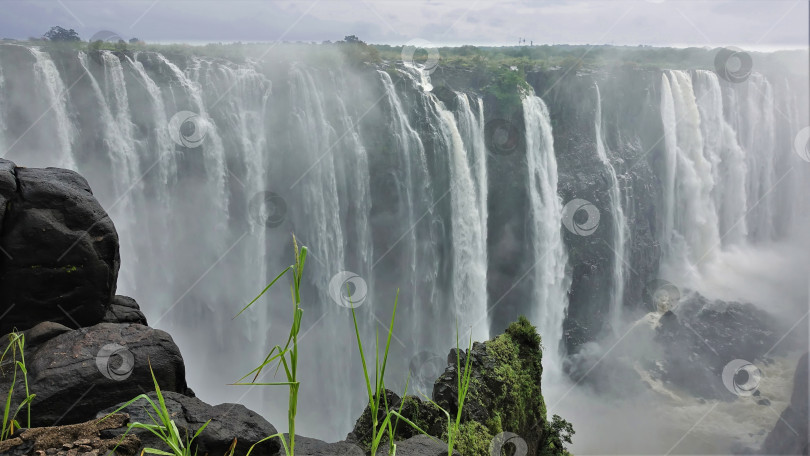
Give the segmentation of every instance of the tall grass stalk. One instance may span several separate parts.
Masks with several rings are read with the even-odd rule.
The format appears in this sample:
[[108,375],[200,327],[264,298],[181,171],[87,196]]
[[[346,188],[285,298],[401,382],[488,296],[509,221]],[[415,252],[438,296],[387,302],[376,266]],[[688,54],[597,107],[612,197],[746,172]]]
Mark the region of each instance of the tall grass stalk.
[[[472,339],[471,334],[464,368],[465,369],[461,370],[460,351],[458,333],[458,328],[456,334],[456,363],[458,398],[458,405],[455,420],[452,419],[449,412],[440,406],[433,400],[422,393],[423,397],[442,411],[447,418],[448,422],[447,434],[448,436],[448,456],[452,456],[455,443],[455,438],[458,434],[460,429],[463,409],[471,381],[471,374],[470,363],[471,359]],[[420,432],[430,437],[427,433],[414,426]]]
[[192,452],[191,447],[193,442],[210,423],[210,419],[203,424],[195,433],[190,440],[187,432],[184,439],[181,435],[166,406],[164,398],[156,379],[150,361],[149,366],[158,401],[157,405],[147,394],[142,394],[127,402],[120,407],[103,418],[101,422],[139,400],[143,399],[148,403],[155,415],[146,410],[154,424],[149,424],[137,422],[131,423],[119,442],[113,450],[112,455],[125,437],[134,429],[143,429],[149,431],[170,448],[171,452],[153,448],[145,448],[142,453],[170,456],[194,456],[198,453],[196,449]]
[[[300,306],[301,300],[300,296],[301,280],[308,249],[303,245],[299,251],[297,241],[293,235],[293,241],[295,253],[295,263],[285,269],[255,298],[240,311],[236,316],[240,315],[260,298],[282,277],[289,271],[293,271],[293,282],[291,286],[291,292],[293,303],[293,321],[287,341],[284,347],[277,345],[273,347],[261,364],[236,382],[235,385],[284,385],[289,387],[288,414],[288,425],[289,445],[285,440],[283,433],[278,433],[267,437],[257,442],[251,446],[247,454],[250,455],[256,445],[276,437],[280,439],[287,456],[294,456],[295,444],[295,424],[300,383],[297,376],[298,370],[298,335],[300,331],[303,312]],[[274,362],[277,363],[276,372],[283,366],[287,381],[263,383],[256,381],[264,368]],[[249,382],[242,382],[247,378],[253,375],[253,380]]]
[[[393,440],[393,430],[390,425],[391,414],[388,408],[387,398],[385,393],[384,378],[397,308],[399,290],[396,296],[383,357],[380,363],[379,342],[379,332],[376,333],[375,348],[374,384],[372,385],[362,343],[355,309],[352,302],[352,316],[366,384],[372,423],[371,444],[371,454],[376,455],[377,449],[385,431],[389,432],[389,454],[394,455],[396,450]],[[385,419],[381,422],[378,413],[381,404],[385,406]],[[351,302],[351,297],[347,285],[347,291]]]
[[[384,379],[390,345],[393,334],[393,330],[398,302],[399,291],[397,291],[382,362],[380,362],[379,343],[379,333],[376,334],[375,347],[375,363],[374,382],[372,386],[358,325],[354,307],[352,304],[352,315],[366,384],[372,423],[370,448],[371,454],[376,456],[377,450],[384,436],[388,434],[389,455],[395,456],[396,452],[395,437],[395,431],[401,420],[421,433],[428,434],[401,414],[405,402],[409,381],[408,376],[399,410],[390,410],[387,398]],[[384,407],[384,417],[381,422],[379,413],[381,403]]]
[[[9,334],[9,342],[3,353],[0,357],[0,367],[7,363],[12,364],[13,368],[12,380],[10,385],[3,412],[3,416],[2,429],[0,429],[0,442],[7,439],[14,433],[15,425],[18,429],[20,426],[16,418],[20,411],[26,407],[27,417],[26,426],[30,428],[31,424],[31,403],[35,396],[34,394],[30,394],[24,355],[25,335],[15,331]],[[18,371],[22,373],[22,378],[24,383],[26,398],[13,410],[12,404],[13,394],[16,384]],[[6,360],[10,355],[10,361]],[[19,352],[19,359],[16,358]]]
[[[461,422],[463,408],[469,388],[471,380],[471,375],[470,362],[472,358],[472,336],[471,334],[467,352],[464,370],[461,370],[460,352],[458,333],[458,328],[456,334],[457,376],[458,398],[458,405],[455,422],[451,423],[453,427],[448,429],[448,456],[452,456],[455,437],[458,434]],[[449,414],[445,411],[447,415],[449,421]]]

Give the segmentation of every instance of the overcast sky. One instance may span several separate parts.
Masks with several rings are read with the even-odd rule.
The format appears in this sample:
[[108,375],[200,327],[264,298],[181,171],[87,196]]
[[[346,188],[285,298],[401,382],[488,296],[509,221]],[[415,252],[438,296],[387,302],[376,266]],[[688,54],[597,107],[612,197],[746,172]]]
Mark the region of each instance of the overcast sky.
[[278,1],[151,0],[135,1],[55,0],[0,0],[0,37],[23,38],[42,35],[53,24],[75,29],[84,40],[103,30],[112,31],[126,39],[134,37],[153,42],[306,41],[338,40],[351,33],[370,43],[402,44],[414,39],[422,39],[438,45],[478,44],[515,45],[521,37],[538,44],[589,44],[699,46],[735,45],[751,49],[808,48],[808,0],[802,0],[590,0],[501,1],[479,0],[378,0],[356,1],[326,0]]

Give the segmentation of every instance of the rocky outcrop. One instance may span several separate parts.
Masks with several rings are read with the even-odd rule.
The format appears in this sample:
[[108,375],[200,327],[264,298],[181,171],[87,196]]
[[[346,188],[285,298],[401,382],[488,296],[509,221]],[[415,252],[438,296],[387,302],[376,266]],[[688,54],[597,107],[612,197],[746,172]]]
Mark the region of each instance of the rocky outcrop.
[[[119,455],[137,454],[143,446],[163,448],[152,433],[136,431],[121,440],[129,422],[153,423],[139,403],[125,409],[133,416],[117,415],[102,421],[92,419],[104,416],[121,404],[154,389],[153,376],[162,390],[177,426],[193,434],[207,419],[212,421],[196,441],[201,454],[224,454],[237,437],[236,455],[245,454],[250,445],[276,432],[271,424],[240,404],[209,405],[196,398],[186,384],[184,361],[176,344],[168,333],[146,326],[147,321],[135,299],[114,295],[119,262],[117,231],[82,177],[71,171],[59,169],[26,169],[0,159],[0,257],[0,335],[14,331],[23,333],[28,391],[35,396],[31,404],[31,426],[37,426],[0,445],[0,454],[89,454],[107,454],[120,440]],[[12,410],[26,398],[26,385],[19,370],[14,371],[11,351],[0,373],[0,389],[4,397],[13,381]],[[276,440],[263,443],[254,454],[273,455],[280,448]],[[24,426],[28,419],[18,416]]]
[[94,456],[111,454],[114,449],[117,456],[133,456],[139,453],[140,442],[136,436],[130,435],[122,439],[117,437],[111,438],[102,436],[104,431],[126,425],[129,421],[129,416],[122,414],[115,414],[103,420],[95,420],[84,423],[62,426],[27,429],[7,440],[0,442],[0,454],[7,456],[47,455],[52,456],[77,456],[81,455]]
[[[87,328],[72,331],[51,322],[39,324],[27,333],[39,337],[26,350],[26,362],[30,391],[36,396],[32,404],[32,425],[41,426],[76,423],[95,418],[97,411],[127,400],[154,388],[150,371],[150,363],[162,390],[186,393],[185,366],[178,348],[168,333],[138,324],[121,324],[103,323]],[[9,369],[0,378],[0,391],[8,391],[12,373]],[[17,402],[24,397],[24,385],[18,381],[14,390]]]
[[[367,453],[355,444],[347,442],[341,442],[329,443],[316,439],[296,435],[295,446],[295,454],[298,456],[366,456]],[[276,456],[287,456],[282,447],[278,452]],[[284,434],[286,440],[289,441],[289,434]]]
[[806,352],[798,363],[794,378],[793,391],[789,405],[781,414],[774,428],[767,436],[762,448],[761,454],[808,455],[810,448],[810,436],[809,432],[810,422],[810,416],[807,411],[810,406],[808,375],[808,355]]
[[[406,440],[396,442],[396,454],[399,456],[446,456],[448,453],[447,444],[425,435],[417,435]],[[385,456],[388,454],[385,450],[377,453],[381,456]],[[461,456],[458,452],[454,450],[453,455]]]
[[140,310],[138,303],[132,298],[126,296],[116,295],[113,299],[111,304],[102,320],[103,322],[116,323],[135,323],[148,326],[146,318]]
[[[221,404],[212,406],[198,399],[169,391],[163,391],[164,400],[168,411],[182,435],[188,435],[190,439],[206,421],[211,420],[203,432],[194,442],[198,446],[198,454],[225,455],[236,437],[237,443],[234,455],[238,456],[246,454],[251,445],[266,437],[277,433],[276,429],[262,417],[240,404]],[[148,406],[145,400],[141,400],[120,411],[130,415],[133,422],[152,423],[152,419],[147,412]],[[168,451],[167,447],[150,432],[140,429],[136,429],[129,433],[134,434],[140,439],[142,447]],[[260,455],[273,455],[281,448],[278,439],[271,439],[257,446],[251,454]],[[125,404],[121,403],[98,413],[98,417],[102,417]],[[120,435],[126,432],[125,428],[109,431],[113,434]],[[156,394],[152,392],[148,396],[157,404]]]
[[655,339],[663,348],[665,354],[660,364],[660,372],[655,373],[665,380],[686,389],[699,397],[718,399],[734,399],[734,395],[723,382],[723,369],[730,362],[740,359],[752,362],[759,359],[774,347],[782,333],[773,317],[751,304],[710,300],[695,292],[688,292],[681,300],[677,307],[661,316]]
[[[497,436],[511,433],[524,444],[529,455],[565,454],[564,441],[569,443],[573,431],[568,423],[556,416],[551,421],[547,417],[541,386],[542,366],[541,338],[525,318],[521,317],[518,321],[509,326],[504,334],[484,343],[475,343],[471,350],[459,352],[458,361],[464,366],[469,355],[472,372],[470,386],[462,411],[461,427],[455,436],[456,448],[463,456],[485,456],[490,454],[490,448]],[[391,391],[386,391],[389,408],[401,410],[403,416],[437,439],[447,441],[448,421],[443,409],[454,419],[458,409],[458,384],[457,353],[455,349],[449,352],[447,370],[434,382],[433,402],[423,401],[413,396],[399,397]],[[371,409],[367,406],[346,440],[368,448],[371,425]],[[405,423],[399,423],[394,432],[394,440],[408,440],[421,434]],[[381,409],[377,417],[385,415]],[[398,446],[397,454],[401,454]]]
[[0,334],[27,329],[43,321],[57,322],[73,328],[92,325],[102,321],[114,294],[119,266],[118,236],[112,222],[93,194],[86,180],[75,172],[58,168],[35,169],[17,167],[11,162],[0,160],[0,202],[3,208],[0,241],[0,312],[5,316],[0,321]]

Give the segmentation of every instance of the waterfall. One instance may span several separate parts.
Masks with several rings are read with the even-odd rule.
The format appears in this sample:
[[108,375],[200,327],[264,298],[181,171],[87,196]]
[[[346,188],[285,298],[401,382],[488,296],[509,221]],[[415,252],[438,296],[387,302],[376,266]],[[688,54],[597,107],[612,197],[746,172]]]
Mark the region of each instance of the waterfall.
[[665,144],[669,165],[675,165],[666,170],[665,200],[666,204],[667,232],[663,234],[662,242],[665,247],[665,263],[678,264],[688,269],[692,269],[712,255],[720,240],[717,214],[713,198],[715,183],[711,161],[705,157],[704,142],[699,111],[690,74],[682,71],[668,71],[665,82],[666,87],[662,92],[662,117],[664,121]]
[[[237,320],[231,318],[291,261],[291,232],[309,249],[302,290],[304,315],[300,352],[300,430],[316,438],[343,439],[366,402],[350,310],[336,302],[328,285],[337,274],[351,271],[362,279],[369,291],[356,310],[367,354],[370,358],[376,331],[386,334],[397,289],[399,299],[386,383],[392,389],[403,387],[411,359],[423,351],[443,358],[454,345],[457,322],[462,346],[470,326],[474,340],[488,339],[493,316],[524,314],[538,327],[546,349],[544,364],[553,378],[561,372],[561,345],[571,277],[567,277],[561,196],[604,176],[609,193],[614,255],[592,264],[612,285],[609,300],[614,329],[636,284],[622,258],[660,239],[669,269],[698,270],[711,246],[735,247],[779,239],[779,222],[788,211],[799,220],[806,171],[794,171],[790,204],[768,192],[788,169],[783,164],[785,135],[772,112],[791,99],[785,88],[756,74],[742,84],[729,84],[708,72],[666,71],[661,77],[660,106],[664,135],[658,180],[616,165],[640,139],[620,137],[633,128],[603,124],[602,99],[597,85],[597,115],[584,117],[586,133],[595,128],[596,158],[588,145],[573,145],[584,154],[559,155],[564,172],[559,182],[553,132],[566,140],[591,137],[564,124],[568,117],[550,118],[563,107],[530,95],[522,98],[524,137],[507,139],[513,145],[525,140],[526,155],[499,155],[487,150],[485,120],[495,119],[503,108],[447,74],[433,79],[420,67],[382,64],[377,68],[324,64],[321,54],[258,60],[200,56],[206,51],[170,52],[48,51],[20,45],[0,44],[0,141],[19,166],[64,166],[83,174],[120,232],[121,258],[118,293],[136,298],[152,326],[169,331],[184,356],[189,384],[206,403],[237,402],[248,405],[283,431],[286,422],[285,389],[226,387],[260,363],[271,346],[286,341],[290,320],[288,283],[280,283]],[[660,215],[648,200],[662,185],[661,233],[630,237],[640,220],[653,229]],[[491,311],[487,293],[522,280],[507,302]],[[806,122],[795,100],[789,110],[791,139]],[[658,103],[626,99],[626,106]],[[582,170],[567,168],[584,158]],[[620,136],[614,151],[614,126]]]
[[[789,198],[791,185],[780,181],[790,173],[790,156],[778,147],[775,114],[782,110],[777,108],[772,84],[762,75],[754,72],[747,81],[739,83],[722,83],[714,72],[696,70],[691,74],[683,71],[669,70],[662,76],[661,113],[664,130],[665,158],[662,178],[664,190],[664,218],[662,240],[665,250],[664,265],[685,272],[693,279],[699,275],[698,270],[724,250],[732,246],[743,246],[776,240],[778,232],[788,232],[791,228],[779,226],[792,220],[792,208],[779,199]],[[783,143],[782,148],[789,152],[790,145]],[[777,176],[777,162],[781,168]],[[786,109],[790,103],[783,102]]]
[[[459,107],[459,127],[453,114],[445,108],[440,101],[435,100],[442,124],[450,162],[450,195],[452,204],[453,276],[453,297],[456,308],[455,312],[460,334],[465,334],[468,328],[472,328],[472,338],[477,341],[488,340],[486,273],[487,266],[486,245],[486,172],[483,118],[474,116],[467,95],[455,94]],[[460,130],[464,131],[463,137]]]
[[76,170],[76,165],[72,149],[75,131],[68,114],[68,93],[57,69],[54,63],[48,54],[34,47],[27,48],[35,58],[34,74],[38,84],[45,92],[50,109],[42,114],[48,118],[52,117],[55,130],[56,143],[58,144],[58,155],[55,162],[48,163],[49,166],[56,166]]
[[[104,127],[102,131],[103,142],[110,160],[113,173],[114,199],[114,207],[110,208],[112,218],[123,221],[117,225],[121,256],[132,262],[137,262],[138,256],[135,251],[134,243],[136,230],[133,225],[136,221],[134,205],[134,200],[141,192],[132,192],[132,187],[139,183],[140,174],[139,161],[135,146],[137,141],[134,135],[134,126],[129,111],[129,104],[121,61],[109,51],[101,51],[104,74],[103,89],[88,67],[87,56],[83,51],[79,53],[78,59],[90,82],[98,102],[101,120]],[[124,290],[136,288],[132,275],[122,274],[119,281],[120,288]]]
[[529,198],[530,224],[534,262],[533,271],[533,310],[532,321],[536,322],[544,341],[544,346],[549,348],[544,360],[544,368],[554,369],[558,366],[560,355],[558,350],[562,335],[562,325],[567,307],[567,294],[570,278],[566,278],[565,269],[567,255],[562,239],[561,228],[562,204],[557,192],[557,165],[554,148],[549,112],[544,102],[538,96],[528,95],[523,98],[524,121],[526,128],[526,142]]
[[624,271],[627,253],[626,248],[626,239],[628,235],[627,221],[622,208],[621,190],[615,169],[608,159],[602,131],[602,113],[601,96],[598,85],[595,86],[597,101],[597,107],[595,117],[595,131],[597,155],[609,173],[611,188],[610,186],[611,217],[613,224],[613,244],[611,248],[613,252],[613,277],[612,292],[610,303],[611,324],[613,331],[617,332],[622,320],[622,308],[624,300],[625,275]]
[[742,243],[747,237],[748,233],[745,215],[747,211],[746,186],[747,167],[744,152],[737,142],[736,133],[724,117],[723,104],[723,96],[717,74],[699,69],[696,73],[694,85],[700,116],[701,133],[704,140],[704,155],[710,158],[715,185],[713,192],[713,201],[718,214],[718,226],[722,239],[723,245],[734,245]]
[[776,201],[773,189],[778,177],[775,172],[774,158],[776,154],[775,110],[773,89],[769,81],[762,74],[754,73],[746,82],[732,88],[731,101],[728,111],[731,115],[731,124],[737,134],[739,144],[745,152],[746,167],[748,171],[746,182],[746,195],[750,205],[746,222],[749,234],[749,240],[756,242],[772,240],[775,235],[776,214],[774,209]]

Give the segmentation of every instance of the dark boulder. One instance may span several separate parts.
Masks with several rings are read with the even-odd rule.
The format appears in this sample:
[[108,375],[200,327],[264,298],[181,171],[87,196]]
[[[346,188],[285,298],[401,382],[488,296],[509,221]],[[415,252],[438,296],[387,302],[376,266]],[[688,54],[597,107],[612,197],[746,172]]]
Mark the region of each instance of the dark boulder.
[[808,382],[808,355],[806,352],[798,363],[794,378],[794,386],[790,404],[782,413],[774,428],[765,439],[762,449],[762,454],[776,454],[807,455],[810,448],[810,435],[807,430],[810,425],[810,415],[808,411],[810,400],[808,393],[810,386]]
[[[35,346],[26,348],[26,361],[30,391],[36,396],[32,404],[32,426],[48,426],[77,423],[94,418],[98,411],[133,398],[143,392],[154,389],[150,369],[150,363],[161,388],[167,391],[186,392],[185,367],[178,348],[168,333],[137,324],[120,324],[102,323],[92,327],[62,332]],[[0,374],[0,391],[8,391],[12,371],[8,369]],[[15,387],[15,403],[25,394],[22,383],[18,381]],[[50,336],[63,330],[57,327],[51,329]],[[34,330],[42,329],[43,324]]]
[[110,323],[135,323],[143,325],[148,325],[147,321],[138,304],[134,299],[126,296],[116,295],[113,299],[111,304],[106,313],[102,321]]
[[751,362],[760,359],[775,346],[781,334],[776,320],[770,315],[751,304],[708,299],[696,292],[687,292],[674,309],[661,316],[660,324],[656,329],[655,340],[663,346],[664,357],[661,361],[661,372],[653,372],[663,379],[687,390],[699,397],[710,399],[732,399],[736,397],[723,383],[723,369],[731,362],[739,359]]
[[0,313],[5,314],[0,323],[0,333],[27,329],[43,321],[52,321],[73,327],[94,325],[102,320],[114,294],[119,266],[118,236],[112,222],[93,194],[86,180],[75,172],[58,168],[35,169],[13,167],[16,185],[13,192],[9,176],[10,162],[2,162],[0,166],[0,199],[5,200],[0,245],[2,256],[0,264]]
[[[389,410],[401,411],[402,416],[414,423],[432,436],[441,436],[447,431],[447,416],[434,404],[428,401],[423,401],[415,396],[408,396],[401,398],[395,393],[389,390],[385,390],[387,403]],[[370,446],[372,430],[372,423],[371,408],[367,405],[363,412],[356,422],[352,430],[347,436],[346,441],[357,444],[366,450],[370,450]],[[405,422],[394,422],[394,436],[396,441],[409,439],[421,433]],[[380,422],[385,419],[385,404],[380,404],[377,417]],[[380,447],[388,447],[388,439],[386,434]]]
[[[365,456],[366,454],[360,447],[353,443],[347,442],[341,442],[329,443],[316,439],[296,435],[295,448],[295,454],[298,456]],[[285,456],[286,454],[282,448],[277,452],[277,456]],[[288,438],[288,434],[285,434],[285,438]]]
[[[403,441],[396,442],[396,452],[397,456],[446,456],[448,453],[447,443],[441,441],[422,434],[420,434]],[[388,455],[387,448],[377,452],[379,456],[384,456]],[[460,456],[459,452],[454,449],[453,456]]]
[[[194,442],[198,449],[198,454],[225,455],[236,437],[237,443],[234,455],[238,456],[246,454],[251,445],[266,437],[277,433],[276,429],[262,417],[240,404],[223,404],[212,406],[198,399],[169,391],[162,391],[166,406],[181,434],[191,438],[204,423],[210,419],[210,423]],[[147,414],[147,410],[154,414],[147,402],[142,399],[120,411],[130,415],[132,422],[153,424],[152,418]],[[169,451],[167,447],[150,432],[140,429],[136,429],[131,432],[141,440],[142,447]],[[251,455],[262,456],[274,455],[281,448],[278,439],[271,439],[261,444],[254,449]],[[121,407],[123,402],[98,413],[97,417],[102,417]],[[120,428],[109,433],[120,435],[126,432],[126,428]],[[148,394],[154,403],[158,403],[155,391]]]
[[[25,352],[30,354],[34,352],[38,346],[47,341],[64,333],[72,331],[72,329],[62,324],[46,321],[47,322],[42,322],[30,329],[23,331]],[[6,337],[2,340],[8,340]]]
[[7,205],[14,197],[17,190],[17,186],[15,172],[15,164],[9,160],[0,159],[0,228],[2,225],[4,215],[6,211]]

